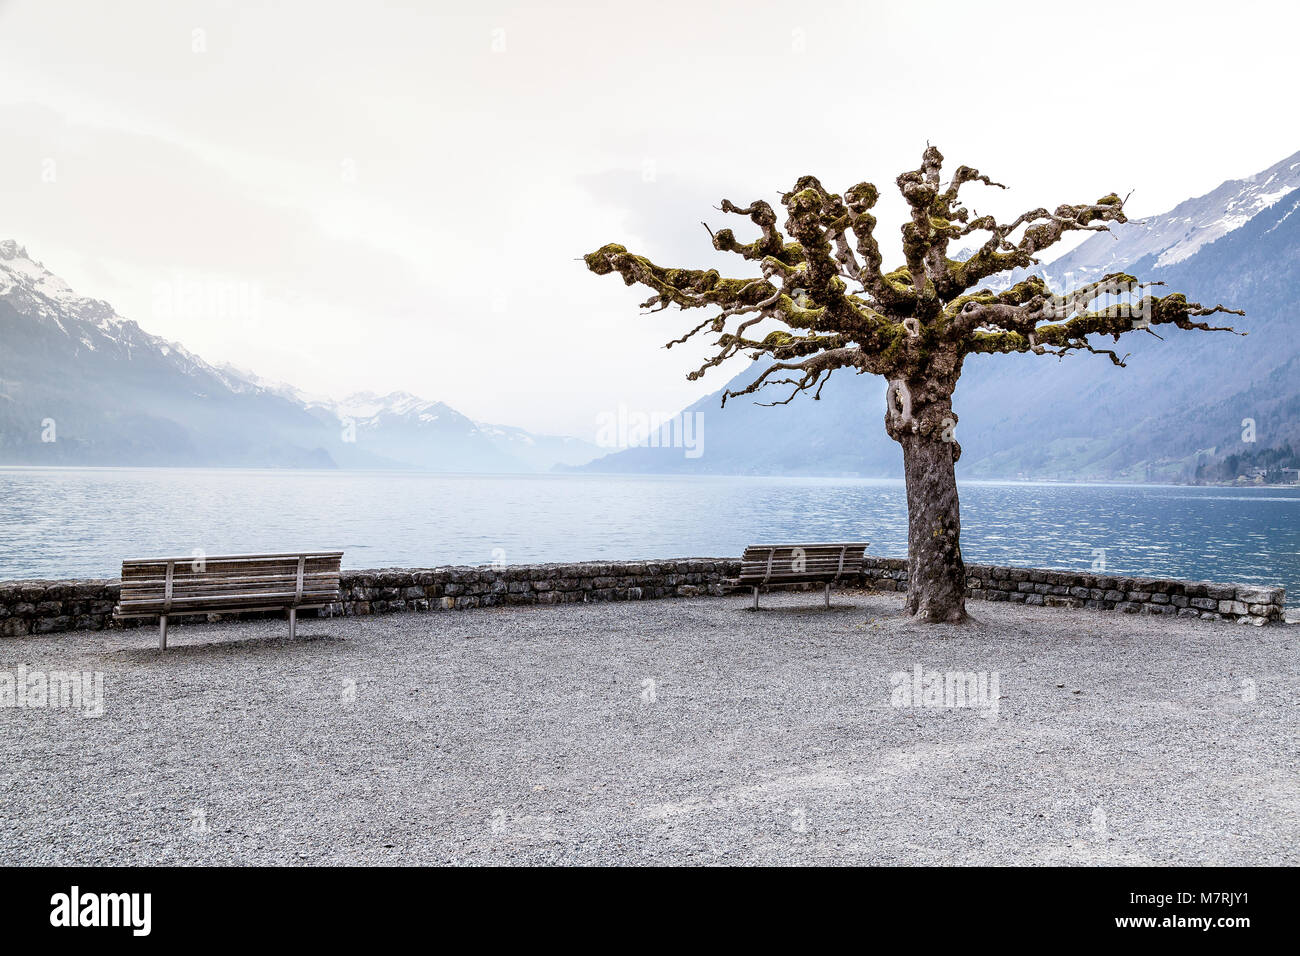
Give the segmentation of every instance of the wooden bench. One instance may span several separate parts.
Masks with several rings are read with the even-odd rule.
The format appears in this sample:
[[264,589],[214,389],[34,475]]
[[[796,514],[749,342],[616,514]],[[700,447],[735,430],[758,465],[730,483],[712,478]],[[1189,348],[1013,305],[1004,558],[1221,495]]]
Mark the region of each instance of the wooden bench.
[[288,610],[289,638],[296,637],[297,610],[325,606],[339,601],[341,551],[135,559],[123,560],[119,604],[114,610],[115,619],[159,617],[159,648],[166,650],[168,616],[249,611]]
[[769,545],[750,545],[743,554],[740,584],[753,587],[753,610],[759,609],[759,591],[761,586],[824,582],[826,607],[830,606],[830,586],[843,577],[860,575],[863,569],[866,542],[854,543],[816,543]]

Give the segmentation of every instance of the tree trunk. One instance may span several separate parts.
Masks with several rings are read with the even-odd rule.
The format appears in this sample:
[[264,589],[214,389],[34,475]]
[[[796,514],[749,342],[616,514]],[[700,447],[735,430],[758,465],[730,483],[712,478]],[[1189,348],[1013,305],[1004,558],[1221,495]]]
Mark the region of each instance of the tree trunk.
[[956,623],[965,620],[965,571],[959,544],[960,528],[959,505],[954,466],[958,447],[956,442],[931,433],[927,434],[904,434],[898,437],[903,449],[909,520],[908,588],[906,606],[908,613],[926,621]]

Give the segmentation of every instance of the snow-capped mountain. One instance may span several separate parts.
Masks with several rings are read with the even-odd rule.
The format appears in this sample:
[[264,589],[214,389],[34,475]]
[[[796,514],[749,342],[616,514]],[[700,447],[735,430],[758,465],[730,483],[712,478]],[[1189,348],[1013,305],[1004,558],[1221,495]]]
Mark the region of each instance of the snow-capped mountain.
[[315,440],[321,424],[299,406],[207,363],[179,345],[144,331],[134,322],[118,315],[109,303],[77,294],[14,241],[0,242],[0,464],[221,464],[290,467],[333,466],[328,450]]
[[0,464],[222,465],[289,467],[409,468],[454,472],[526,472],[589,460],[598,450],[587,443],[477,424],[447,405],[403,393],[354,395],[340,401],[312,395],[230,365],[213,366],[178,344],[148,333],[116,313],[108,302],[79,295],[13,240],[0,241]]
[[1240,228],[1300,186],[1300,151],[1265,170],[1242,180],[1228,180],[1206,195],[1186,200],[1164,214],[1112,227],[1111,233],[1098,233],[1046,267],[1048,277],[1063,282],[1068,275],[1079,284],[1111,272],[1127,270],[1141,263],[1148,269],[1171,266],[1188,258],[1206,245]]
[[[245,392],[255,387],[249,381],[209,365],[178,344],[145,332],[134,322],[119,316],[108,302],[79,295],[41,263],[31,258],[26,249],[13,240],[2,240],[0,244],[0,299],[17,312],[37,321],[44,330],[61,334],[75,355],[84,350],[131,361],[140,354],[151,353],[163,359],[182,374],[213,378],[232,391]],[[5,341],[6,352],[16,352],[17,340]]]
[[313,407],[334,417],[345,431],[354,436],[357,443],[379,454],[427,470],[451,470],[449,463],[457,463],[454,470],[488,472],[546,471],[556,464],[571,465],[588,462],[600,453],[596,445],[577,439],[533,434],[521,428],[478,423],[443,402],[424,399],[399,390],[382,396],[372,392],[353,393],[339,401],[313,402]]
[[0,244],[0,260],[6,264],[0,272],[0,295],[24,296],[34,310],[48,316],[53,314],[48,308],[48,302],[58,302],[71,305],[81,302],[92,303],[96,301],[76,296],[66,283],[48,271],[41,263],[31,260],[26,249],[13,240],[2,240]]

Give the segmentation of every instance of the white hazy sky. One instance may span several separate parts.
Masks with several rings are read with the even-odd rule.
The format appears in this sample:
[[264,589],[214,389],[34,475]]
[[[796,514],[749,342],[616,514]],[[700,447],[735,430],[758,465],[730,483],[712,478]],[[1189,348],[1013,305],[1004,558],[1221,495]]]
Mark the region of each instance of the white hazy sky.
[[109,300],[122,315],[205,356],[325,394],[402,389],[449,403],[475,418],[591,437],[599,413],[619,407],[668,412],[719,386],[741,366],[719,369],[698,383],[684,381],[704,349],[661,349],[694,315],[637,315],[644,293],[586,272],[577,256],[615,240],[673,266],[714,264],[739,274],[738,259],[713,253],[700,221],[723,225],[718,199],[769,199],[809,171],[837,191],[866,178],[883,188],[881,240],[894,251],[900,212],[892,179],[915,165],[926,142],[1014,187],[967,200],[979,211],[1006,214],[1132,190],[1131,214],[1154,213],[1269,165],[1300,148],[1292,95],[1299,6],[1289,3],[1149,3],[885,2],[463,3],[0,0],[0,238],[14,238],[80,292]]

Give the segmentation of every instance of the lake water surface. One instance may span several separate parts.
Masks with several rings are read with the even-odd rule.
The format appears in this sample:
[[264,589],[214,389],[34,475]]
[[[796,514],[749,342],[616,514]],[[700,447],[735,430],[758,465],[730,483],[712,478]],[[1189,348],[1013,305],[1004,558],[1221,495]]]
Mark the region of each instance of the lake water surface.
[[[866,540],[872,555],[906,556],[906,514],[903,484],[899,480],[576,475],[498,476],[371,472],[98,468],[76,469],[0,468],[0,578],[116,577],[123,557],[293,550],[300,548],[344,549],[344,568],[653,558],[739,555],[747,543],[771,540]],[[961,489],[963,555],[971,562],[1086,570],[1102,555],[1108,572],[1287,586],[1289,605],[1300,603],[1300,489],[966,482]]]

